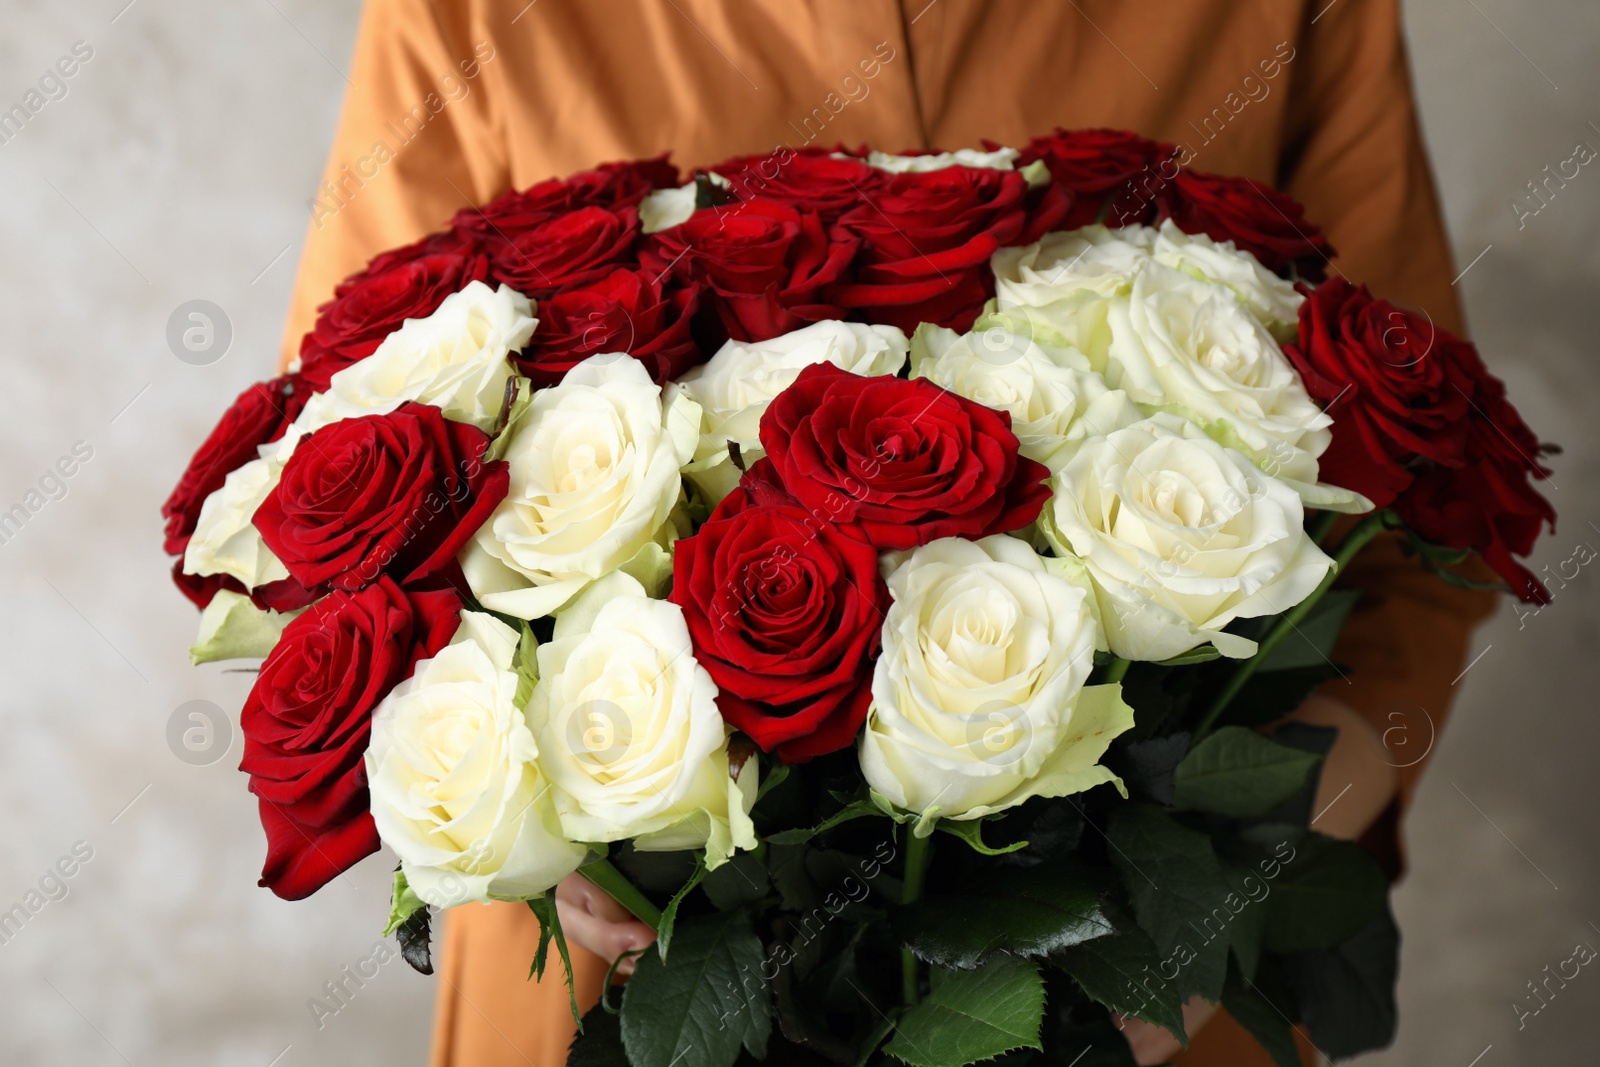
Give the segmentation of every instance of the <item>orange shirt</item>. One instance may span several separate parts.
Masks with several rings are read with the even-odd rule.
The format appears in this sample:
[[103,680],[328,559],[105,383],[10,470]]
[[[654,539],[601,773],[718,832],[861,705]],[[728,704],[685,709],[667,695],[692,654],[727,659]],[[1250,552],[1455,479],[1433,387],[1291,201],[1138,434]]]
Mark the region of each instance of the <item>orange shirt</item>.
[[[1460,329],[1451,261],[1417,121],[1395,0],[692,0],[368,0],[350,74],[351,85],[323,183],[311,203],[312,218],[285,334],[285,362],[338,281],[377,254],[439,228],[461,207],[605,161],[671,153],[683,168],[784,146],[867,144],[883,150],[976,147],[983,138],[1016,145],[1055,127],[1119,127],[1187,146],[1192,167],[1267,180],[1300,200],[1340,252],[1335,269],[1396,302],[1424,309],[1440,327]],[[1356,669],[1329,691],[1384,730],[1401,729],[1412,744],[1395,758],[1406,763],[1442,723],[1472,627],[1492,607],[1492,597],[1457,590],[1424,573],[1389,543],[1367,552],[1349,578],[1369,591],[1347,629],[1338,658]],[[437,1065],[563,1064],[571,1029],[559,975],[533,986],[524,980],[536,933],[526,908],[491,904],[457,909],[446,930],[433,1061]],[[1225,1017],[1208,1026],[1182,1064],[1267,1062]],[[574,965],[591,1001],[603,972],[591,956]],[[1419,761],[1401,769],[1402,803],[1421,769]]]

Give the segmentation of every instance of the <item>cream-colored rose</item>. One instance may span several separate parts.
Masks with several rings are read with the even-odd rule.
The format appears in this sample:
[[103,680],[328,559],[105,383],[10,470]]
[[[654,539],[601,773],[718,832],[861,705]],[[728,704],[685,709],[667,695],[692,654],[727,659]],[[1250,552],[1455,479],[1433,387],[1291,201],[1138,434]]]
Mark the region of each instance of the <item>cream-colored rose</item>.
[[641,363],[623,353],[595,355],[569,371],[561,384],[536,392],[504,455],[510,466],[510,490],[461,557],[469,587],[485,607],[530,620],[554,613],[591,582],[621,567],[641,576],[658,571],[678,530],[673,515],[681,494],[680,466],[690,461],[698,441],[701,411],[684,392],[666,400]]
[[637,848],[650,850],[705,849],[708,868],[719,866],[737,849],[755,848],[754,830],[748,814],[756,796],[757,764],[749,760],[736,781],[730,776],[727,742],[730,733],[716,706],[717,686],[694,658],[687,626],[678,605],[646,596],[642,585],[623,573],[615,573],[591,586],[557,618],[553,639],[538,650],[539,678],[527,709],[566,836],[593,844],[632,838]]
[[764,342],[727,341],[708,362],[689,371],[668,389],[684,392],[702,407],[701,437],[693,459],[683,472],[712,504],[717,503],[737,485],[741,472],[729,456],[729,442],[737,444],[745,468],[764,455],[759,439],[760,420],[773,399],[792,384],[805,367],[825,362],[862,376],[896,375],[905,363],[909,342],[897,327],[823,320]]
[[1075,350],[1041,345],[998,324],[984,325],[965,335],[929,324],[920,325],[911,344],[912,374],[993,409],[1008,412],[1021,454],[1057,471],[1086,438],[1102,436],[1144,417],[1123,391],[1109,389],[1101,377],[1088,369],[1088,360]]
[[924,173],[959,166],[987,169],[1012,170],[1020,152],[1010,147],[988,152],[969,149],[922,155],[897,155],[875,151],[870,152],[866,160],[869,166],[892,173]]
[[1038,521],[1042,535],[1069,567],[1080,567],[1094,587],[1109,650],[1126,659],[1161,661],[1210,642],[1225,656],[1248,657],[1256,650],[1255,642],[1222,630],[1234,620],[1282,613],[1310,595],[1334,564],[1303,531],[1303,504],[1293,488],[1259,471],[1241,452],[1223,447],[1185,419],[1163,413],[1084,445],[1052,481],[1053,497]]
[[465,611],[455,640],[398,685],[375,711],[366,759],[372,812],[381,840],[395,851],[411,889],[427,903],[445,907],[489,898],[526,899],[540,895],[578,867],[588,852],[562,835],[549,787],[538,767],[539,750],[516,699],[520,677],[513,668],[519,635],[488,614]]
[[342,418],[391,412],[409,400],[439,406],[446,417],[490,430],[501,410],[512,369],[507,357],[527,344],[538,323],[530,300],[502,284],[496,291],[478,280],[446,298],[430,316],[407,321],[383,341],[372,355],[332,375],[327,392],[313,398],[297,422],[310,431]]
[[264,542],[253,522],[254,513],[275,488],[303,432],[293,425],[282,439],[259,447],[259,456],[229,473],[223,486],[211,493],[202,504],[195,530],[186,546],[183,564],[184,574],[207,576],[222,574],[236,578],[248,589],[289,577],[288,570]]
[[1291,283],[1263,267],[1253,254],[1236,248],[1233,242],[1217,242],[1204,234],[1185,234],[1170,219],[1164,220],[1152,244],[1152,257],[1163,265],[1181,270],[1203,280],[1226,286],[1281,343],[1292,340],[1298,332],[1298,310],[1304,299]]
[[1292,485],[1313,506],[1359,511],[1371,508],[1363,498],[1330,486],[1319,486],[1317,458],[1331,443],[1331,419],[1312,399],[1276,340],[1226,287],[1153,262],[1137,273],[1127,299],[1110,302],[1109,313],[1111,340],[1107,356],[1106,380],[1123,389],[1146,411],[1170,411],[1192,420],[1219,442],[1245,453],[1259,468]]
[[1002,535],[975,541],[949,537],[889,558],[888,584],[893,600],[883,626],[883,648],[871,682],[873,702],[860,745],[861,769],[872,788],[897,808],[930,819],[971,819],[1014,806],[1033,796],[1063,796],[1119,779],[1097,763],[1113,738],[1133,725],[1132,712],[1122,701],[1118,684],[1083,688],[1093,666],[1097,634],[1086,589],[1062,576],[1058,562],[1041,558],[1020,540]]

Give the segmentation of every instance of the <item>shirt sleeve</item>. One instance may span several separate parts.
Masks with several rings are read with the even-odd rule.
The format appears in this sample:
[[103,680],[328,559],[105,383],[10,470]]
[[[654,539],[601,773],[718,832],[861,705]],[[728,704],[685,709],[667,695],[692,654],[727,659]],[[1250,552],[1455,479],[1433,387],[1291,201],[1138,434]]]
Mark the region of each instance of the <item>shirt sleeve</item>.
[[[1330,268],[1395,303],[1421,310],[1440,328],[1460,333],[1463,319],[1453,284],[1452,258],[1418,121],[1397,0],[1321,0],[1309,6],[1299,48],[1280,186],[1307,206],[1308,216],[1321,222],[1339,254]],[[1336,659],[1351,668],[1348,679],[1331,682],[1325,691],[1358,711],[1379,731],[1400,774],[1399,809],[1408,802],[1456,691],[1474,628],[1495,609],[1494,593],[1459,589],[1428,573],[1402,550],[1398,536],[1376,542],[1358,558],[1340,582],[1365,591],[1337,648]]]
[[502,123],[497,111],[496,47],[476,3],[433,4],[423,0],[367,0],[360,25],[343,109],[322,181],[307,204],[311,215],[283,336],[279,365],[286,365],[298,351],[300,339],[313,325],[317,307],[330,298],[336,283],[363,267],[374,255],[411,242],[443,226],[458,208],[492,199],[510,185]]

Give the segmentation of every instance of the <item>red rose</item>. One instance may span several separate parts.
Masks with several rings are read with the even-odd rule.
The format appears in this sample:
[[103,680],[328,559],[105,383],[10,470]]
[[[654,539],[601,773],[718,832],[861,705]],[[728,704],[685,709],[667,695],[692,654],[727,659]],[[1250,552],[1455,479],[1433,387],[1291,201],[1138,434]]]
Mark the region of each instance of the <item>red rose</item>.
[[856,279],[831,289],[829,297],[873,322],[895,325],[910,334],[923,321],[963,331],[969,328],[994,290],[989,261],[995,251],[1021,237],[1028,214],[1028,186],[1020,173],[1012,171],[954,166],[931,172],[891,175],[871,199],[844,215],[839,224],[861,237],[862,246]]
[[368,356],[407,319],[426,317],[436,311],[446,298],[472,282],[488,277],[488,260],[483,255],[436,253],[397,263],[382,271],[370,269],[338,286],[334,298],[320,308],[315,327],[304,336],[300,349],[301,373],[317,392],[326,389],[331,375]]
[[858,240],[837,228],[825,228],[817,215],[771,201],[753,200],[698,210],[686,222],[651,236],[640,253],[643,268],[658,275],[669,274],[685,283],[702,282],[727,336],[742,341],[766,340],[794,330],[809,322],[844,317],[840,308],[823,300],[822,290],[840,280],[856,254]]
[[424,658],[431,657],[450,641],[459,622],[460,601],[450,592],[408,592],[386,577],[356,593],[334,592],[290,623],[264,663],[239,719],[245,740],[241,770],[250,775],[250,790],[257,795],[269,849],[260,882],[284,899],[304,898],[380,846],[370,811],[364,760],[373,709]]
[[1303,207],[1290,196],[1253,179],[1182,170],[1173,181],[1162,188],[1157,198],[1163,217],[1170,217],[1183,233],[1203,233],[1217,241],[1232,241],[1241,250],[1251,252],[1269,270],[1286,274],[1292,266],[1302,278],[1319,283],[1326,275],[1327,264],[1336,253],[1318,227],[1305,218]]
[[359,589],[386,572],[406,581],[419,581],[448,565],[509,490],[509,473],[505,462],[482,460],[490,438],[474,426],[445,419],[437,407],[409,402],[391,414],[344,418],[300,440],[278,483],[257,510],[253,520],[264,541],[298,582],[309,588],[330,583],[338,589]]
[[719,687],[718,705],[726,721],[791,764],[850,746],[864,721],[870,701],[871,665],[890,597],[878,571],[878,554],[857,529],[819,521],[798,505],[783,504],[743,508],[720,507],[695,535],[675,544],[672,601],[683,608],[698,660]]
[[1506,398],[1504,384],[1488,373],[1472,346],[1461,343],[1458,355],[1473,387],[1473,401],[1465,421],[1465,463],[1457,467],[1431,466],[1395,503],[1396,512],[1422,540],[1455,549],[1476,551],[1510,586],[1514,594],[1526,602],[1549,603],[1550,595],[1543,583],[1513,556],[1527,556],[1546,523],[1553,529],[1556,516],[1552,505],[1533,487],[1530,479],[1547,479],[1551,472],[1539,461],[1542,454],[1554,449],[1541,443]]
[[1034,521],[1049,496],[1046,467],[1020,456],[1008,414],[990,409],[920,379],[857,376],[825,363],[804,368],[793,385],[774,400],[761,420],[760,439],[768,457],[753,466],[745,479],[773,480],[815,517],[841,523],[858,522],[873,545],[881,549],[907,549],[947,536],[974,538],[1016,530]]
[[1298,341],[1284,347],[1310,394],[1333,417],[1332,442],[1319,461],[1321,479],[1366,495],[1379,508],[1388,506],[1411,484],[1423,462],[1459,467],[1464,461],[1469,397],[1474,387],[1463,359],[1470,346],[1436,327],[1428,319],[1375,298],[1366,290],[1337,277],[1310,291],[1300,309]]
[[485,242],[494,279],[529,297],[542,300],[562,290],[586,285],[601,279],[619,266],[634,266],[634,247],[640,231],[637,210],[631,207],[613,209],[590,206],[563,213],[509,236],[491,235]]
[[801,211],[815,213],[825,226],[872,197],[886,178],[885,172],[852,158],[841,158],[828,149],[814,148],[796,152],[786,148],[770,154],[739,157],[707,169],[729,180],[733,191],[741,200],[769,200]]
[[170,555],[183,555],[205,499],[223,485],[227,475],[257,457],[257,446],[278,440],[304,407],[310,392],[298,376],[288,375],[253,385],[238,396],[191,459],[180,480],[162,507],[165,524],[164,551]]
[[490,238],[509,239],[558,215],[584,207],[619,208],[634,207],[654,189],[676,187],[679,183],[678,171],[664,156],[649,160],[612,163],[562,179],[549,179],[522,191],[508,191],[485,205],[466,208],[457,213],[450,224],[457,235],[479,248]]
[[[1056,186],[1071,195],[1071,208],[1056,229],[1075,229],[1103,219],[1107,224],[1116,226],[1147,222],[1154,214],[1154,192],[1177,175],[1176,148],[1124,131],[1101,129],[1067,131],[1058,128],[1053,134],[1036,138],[1020,150],[1019,167],[1043,160]],[[991,151],[1001,146],[986,142]]]
[[692,321],[701,301],[699,285],[665,291],[661,279],[652,273],[619,268],[594,283],[564,291],[538,303],[538,327],[529,345],[512,360],[537,388],[558,384],[565,372],[595,353],[626,351],[646,365],[657,384],[664,384],[701,361],[701,351],[691,334]]

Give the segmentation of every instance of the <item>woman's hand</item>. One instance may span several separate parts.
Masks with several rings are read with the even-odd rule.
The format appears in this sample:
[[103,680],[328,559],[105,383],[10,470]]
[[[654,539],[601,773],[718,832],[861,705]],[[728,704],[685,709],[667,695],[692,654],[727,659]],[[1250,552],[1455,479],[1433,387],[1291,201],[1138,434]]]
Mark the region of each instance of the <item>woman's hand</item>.
[[[655,940],[656,934],[648,925],[636,919],[621,905],[577,872],[564,878],[556,890],[556,902],[562,929],[568,940],[599,956],[610,963],[623,953],[645,948]],[[625,977],[633,972],[637,957],[630,957],[617,967],[616,976]]]

